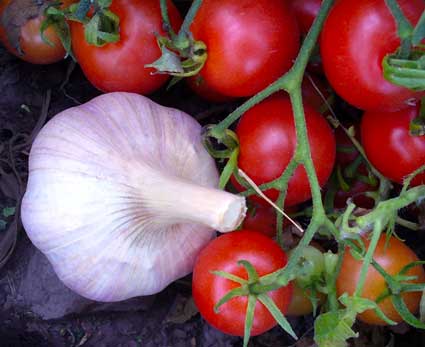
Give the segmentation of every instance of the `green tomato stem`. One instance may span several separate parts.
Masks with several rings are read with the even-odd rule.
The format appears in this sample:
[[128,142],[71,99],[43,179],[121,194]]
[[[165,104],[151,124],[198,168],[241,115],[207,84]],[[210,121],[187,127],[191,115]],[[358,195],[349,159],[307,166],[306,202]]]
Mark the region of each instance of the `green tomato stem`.
[[364,258],[360,274],[356,288],[353,296],[360,297],[365,283],[368,270],[370,265],[372,261],[372,258],[379,240],[382,230],[382,224],[381,220],[377,220],[374,225],[372,236],[367,252]]
[[387,6],[391,12],[396,22],[398,31],[398,36],[400,37],[401,43],[400,50],[398,54],[401,58],[406,58],[410,55],[411,47],[411,41],[413,29],[412,25],[409,22],[404,15],[401,9],[396,0],[385,0]]
[[189,33],[189,29],[200,7],[202,3],[202,0],[194,0],[186,15],[179,31],[179,36],[185,36]]

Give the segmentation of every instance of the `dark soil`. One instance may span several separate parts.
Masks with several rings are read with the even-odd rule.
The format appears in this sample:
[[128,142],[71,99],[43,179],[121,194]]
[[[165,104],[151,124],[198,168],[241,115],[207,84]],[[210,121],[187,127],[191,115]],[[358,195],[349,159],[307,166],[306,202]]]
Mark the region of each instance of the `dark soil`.
[[[139,299],[136,306],[126,305],[109,306],[90,302],[73,294],[59,283],[49,266],[31,244],[19,223],[19,200],[25,189],[28,153],[32,141],[40,128],[48,119],[64,109],[89,100],[100,93],[87,82],[79,69],[68,59],[60,63],[48,66],[35,66],[20,61],[7,53],[0,47],[0,162],[0,217],[3,221],[4,230],[0,229],[0,262],[8,258],[7,254],[10,250],[11,256],[4,267],[0,269],[0,346],[47,346],[186,347],[221,347],[242,346],[240,338],[225,335],[212,328],[203,321],[191,302],[190,277],[176,282],[156,296]],[[162,90],[151,97],[158,103],[179,108],[195,116],[203,123],[213,123],[220,114],[225,114],[234,108],[235,104],[211,105],[192,95],[182,83],[166,92]],[[359,327],[363,337],[357,341],[356,346],[386,346],[390,337],[394,335],[394,346],[425,346],[424,333],[400,325],[392,331],[384,329]],[[297,343],[278,328],[251,340],[251,347],[315,346],[311,338],[313,332],[313,318],[309,316],[290,321],[301,340]],[[424,257],[424,236],[419,239],[408,239]],[[14,215],[1,216],[3,209],[18,205]]]

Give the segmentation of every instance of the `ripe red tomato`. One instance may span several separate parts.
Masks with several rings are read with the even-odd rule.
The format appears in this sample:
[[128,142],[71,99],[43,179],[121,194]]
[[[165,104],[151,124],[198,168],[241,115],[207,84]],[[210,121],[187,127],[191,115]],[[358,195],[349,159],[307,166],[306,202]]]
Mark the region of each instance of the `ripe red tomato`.
[[[236,130],[240,143],[240,152],[237,165],[258,185],[271,181],[281,176],[293,156],[296,146],[296,135],[291,103],[289,99],[282,94],[276,94],[253,107],[242,116]],[[311,151],[313,161],[320,185],[324,185],[328,179],[334,165],[335,157],[335,140],[333,132],[325,119],[309,105],[304,104],[305,113]],[[311,197],[310,187],[304,167],[299,166],[290,180],[284,206],[292,206],[305,201]],[[264,192],[270,199],[276,200],[279,194],[277,190],[271,189]],[[265,205],[264,200],[254,196],[251,198]],[[235,184],[237,188],[241,189],[240,185]]]
[[[120,40],[116,43],[110,43],[100,47],[88,44],[84,38],[84,29],[82,24],[75,22],[71,23],[72,45],[74,54],[88,80],[96,87],[105,92],[122,91],[149,94],[160,88],[168,80],[169,76],[164,74],[152,74],[154,68],[144,68],[145,64],[152,63],[162,55],[156,40],[156,34],[165,35],[163,29],[159,1],[155,0],[138,1],[134,0],[113,0],[110,10],[120,17]],[[173,27],[176,31],[181,23],[181,18],[175,6],[169,0],[168,7],[170,20]]]
[[[373,257],[375,261],[383,267],[385,271],[391,275],[398,274],[401,269],[408,264],[419,260],[413,251],[402,242],[392,236],[386,246],[386,237],[383,233],[379,241]],[[344,254],[341,270],[336,283],[338,297],[344,293],[353,294],[359,279],[362,262],[354,259],[349,250],[347,249]],[[368,270],[365,285],[362,292],[362,297],[372,300],[376,300],[384,291],[387,287],[384,279],[371,265]],[[418,310],[422,292],[404,292],[401,296],[409,309],[413,314]],[[387,317],[396,322],[401,322],[402,319],[395,309],[389,296],[379,303],[379,306],[383,311]],[[376,325],[385,325],[386,323],[377,316],[373,310],[367,310],[358,315],[358,319],[366,323]],[[406,272],[406,276],[417,276],[417,279],[408,283],[425,283],[425,272],[422,266],[417,266]],[[365,246],[369,246],[369,240],[365,240]]]
[[[330,12],[322,30],[320,43],[322,60],[325,73],[330,83],[337,93],[349,103],[361,109],[368,110],[385,110],[394,111],[408,106],[408,101],[414,98],[419,98],[420,94],[403,87],[397,86],[385,80],[383,76],[382,63],[384,56],[395,51],[401,45],[397,34],[395,21],[386,5],[384,0],[339,0]],[[406,16],[412,24],[416,24],[425,8],[424,0],[400,0],[398,3]]]
[[[9,35],[14,28],[9,28],[5,21],[4,16],[5,11],[9,11],[8,18],[12,23],[12,25],[17,25],[13,22],[13,18],[17,18],[22,15],[23,9],[19,8],[18,1],[11,0],[0,1],[0,16],[2,19],[0,22],[0,40],[10,53],[25,61],[35,64],[49,64],[57,62],[63,59],[66,52],[58,36],[51,26],[44,33],[45,37],[55,45],[51,46],[42,40],[40,33],[40,28],[44,18],[42,11],[40,11],[39,15],[33,18],[28,18],[26,22],[20,28],[19,44],[22,54],[16,49],[15,43],[10,42]],[[77,0],[62,0],[62,7],[66,7]]]
[[238,97],[251,96],[264,88],[283,74],[291,67],[299,49],[299,30],[294,16],[285,1],[277,0],[204,0],[191,26],[191,31],[195,39],[203,41],[207,46],[208,58],[200,73],[202,77],[211,88],[223,95]]
[[[249,261],[254,267],[260,276],[273,272],[285,266],[287,262],[287,257],[278,244],[268,237],[258,232],[244,230],[230,233],[220,236],[207,245],[198,255],[193,272],[192,290],[195,303],[204,319],[210,324],[221,331],[231,335],[243,336],[247,302],[247,297],[236,297],[221,306],[219,313],[214,313],[214,306],[221,298],[231,290],[240,286],[238,283],[212,274],[211,271],[218,270],[225,271],[247,280],[247,274],[244,267],[238,265],[237,261],[244,260]],[[254,319],[251,336],[258,335],[272,328],[277,324],[265,306],[257,302],[255,308]],[[285,313],[292,295],[292,284],[268,293],[280,310]]]
[[[271,206],[265,206],[257,204],[254,204],[253,208],[248,211],[242,225],[243,228],[249,230],[255,230],[260,232],[270,237],[276,236],[277,228],[276,224],[277,218],[275,209]],[[285,208],[285,213],[289,213],[288,214],[296,212],[296,207],[291,207],[286,209]],[[283,217],[283,225],[286,226],[291,223],[287,218]]]
[[298,23],[300,28],[301,34],[305,36],[308,32],[314,20],[319,12],[323,0],[289,0],[290,4],[295,14]]
[[186,79],[186,82],[190,89],[196,94],[207,101],[220,103],[229,101],[235,98],[223,95],[209,87],[204,79],[201,76],[197,75]]
[[[409,133],[409,122],[418,115],[419,109],[419,105],[395,112],[373,111],[368,111],[364,113],[361,123],[361,134],[362,142],[366,155],[374,167],[386,177],[391,180],[401,184],[405,176],[417,169],[425,163],[425,136],[411,136]],[[421,173],[412,181],[412,185],[417,185],[425,183],[425,173]]]

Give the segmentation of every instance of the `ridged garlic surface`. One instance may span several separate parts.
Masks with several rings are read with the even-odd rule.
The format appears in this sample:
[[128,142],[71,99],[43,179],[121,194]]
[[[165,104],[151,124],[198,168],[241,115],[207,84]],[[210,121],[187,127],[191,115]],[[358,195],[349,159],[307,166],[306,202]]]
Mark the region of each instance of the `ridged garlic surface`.
[[190,116],[178,110],[161,106],[140,95],[128,93],[111,93],[102,95],[83,105],[65,110],[51,119],[41,130],[32,147],[29,160],[29,178],[21,209],[22,222],[30,239],[48,258],[60,279],[70,288],[81,295],[97,301],[117,301],[158,292],[175,280],[191,272],[196,255],[214,235],[214,230],[229,231],[237,227],[245,214],[245,199],[217,189],[218,173],[214,161],[201,144],[201,126]]

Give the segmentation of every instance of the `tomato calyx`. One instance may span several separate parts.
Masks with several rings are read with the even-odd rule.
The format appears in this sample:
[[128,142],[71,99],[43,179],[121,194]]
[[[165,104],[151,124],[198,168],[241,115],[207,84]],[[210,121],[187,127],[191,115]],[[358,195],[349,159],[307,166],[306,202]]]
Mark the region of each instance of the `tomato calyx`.
[[[414,267],[425,265],[425,261],[414,261],[406,265],[395,275],[391,275],[376,261],[372,258],[370,263],[374,268],[384,279],[386,286],[380,295],[373,301],[362,298],[355,294],[351,297],[346,294],[339,298],[340,302],[349,309],[354,309],[357,313],[361,313],[369,309],[373,309],[379,318],[383,320],[386,324],[395,325],[398,323],[387,317],[378,305],[386,298],[390,298],[394,307],[403,320],[414,327],[424,329],[425,324],[413,315],[407,307],[403,299],[402,294],[408,292],[422,292],[425,288],[425,283],[411,282],[418,279],[417,276],[406,275]],[[349,245],[351,254],[360,261],[364,262],[367,250],[362,239],[359,239],[355,242],[347,240],[346,244]],[[354,300],[361,300],[365,307],[353,307]]]
[[84,29],[85,39],[89,44],[97,47],[101,47],[109,43],[115,43],[120,40],[119,27],[120,19],[116,14],[109,10],[112,0],[82,0],[77,4],[72,4],[64,14],[67,20],[79,22],[84,25]]
[[224,130],[222,133],[213,133],[213,125],[208,125],[203,128],[202,137],[202,141],[205,147],[212,157],[223,160],[228,159],[220,175],[219,186],[222,190],[226,186],[232,175],[237,175],[237,167],[239,151],[239,141],[236,133],[229,129]]
[[155,74],[166,74],[174,76],[168,87],[172,86],[183,78],[197,75],[203,67],[207,59],[207,48],[205,43],[199,40],[195,40],[189,29],[190,25],[194,18],[201,4],[201,1],[195,0],[191,6],[178,33],[174,32],[169,21],[167,8],[165,0],[160,0],[163,28],[167,32],[167,36],[157,36],[157,42],[162,54],[157,60],[144,66],[156,69]]
[[414,28],[407,20],[400,9],[395,0],[390,0],[386,2],[397,24],[401,44],[397,51],[391,54],[385,56],[382,63],[383,67],[384,77],[389,81],[397,85],[405,87],[414,91],[425,91],[425,45],[420,43],[425,37],[425,15],[423,14]]
[[239,284],[241,285],[231,290],[218,301],[214,307],[214,311],[218,313],[222,305],[234,298],[242,296],[246,296],[248,300],[245,319],[244,340],[243,345],[244,347],[248,346],[251,331],[254,319],[254,311],[257,301],[263,304],[269,311],[273,317],[283,329],[295,339],[297,339],[296,335],[289,323],[283,314],[279,309],[276,304],[267,294],[269,290],[267,285],[262,285],[260,277],[252,264],[245,260],[238,261],[238,265],[244,267],[248,275],[248,279],[244,279],[238,276],[222,271],[211,271],[214,275],[219,276]]
[[36,2],[29,0],[16,0],[10,2],[5,9],[0,19],[2,25],[5,29],[7,34],[7,38],[10,44],[20,55],[24,55],[19,42],[21,34],[21,29],[29,20],[42,15],[47,6],[49,6],[50,1],[42,1]]

